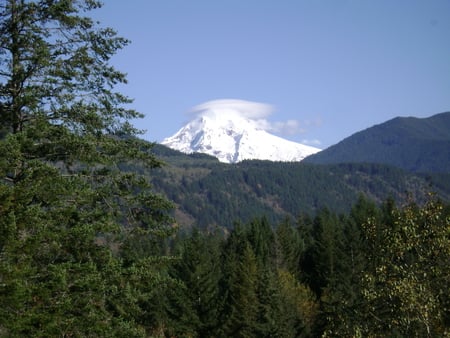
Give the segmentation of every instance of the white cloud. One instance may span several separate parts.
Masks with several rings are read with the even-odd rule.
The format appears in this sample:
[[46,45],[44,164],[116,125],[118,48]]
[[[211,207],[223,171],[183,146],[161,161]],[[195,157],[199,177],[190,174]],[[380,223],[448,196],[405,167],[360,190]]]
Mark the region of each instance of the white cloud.
[[[231,116],[235,115],[252,120],[258,128],[273,133],[290,136],[305,133],[306,131],[302,125],[298,120],[290,119],[286,121],[279,121],[273,122],[266,119],[275,111],[274,106],[269,104],[242,100],[234,99],[222,99],[205,102],[192,108],[188,113],[197,116]],[[307,121],[306,125],[316,124],[315,122]]]
[[284,135],[293,135],[300,134],[306,132],[306,130],[302,128],[298,120],[293,120],[291,119],[284,122],[279,121],[277,122],[272,123],[270,131]]
[[319,146],[321,145],[321,141],[317,139],[303,139],[302,141],[301,139],[301,143],[308,145],[315,146]]
[[196,115],[215,114],[234,114],[254,120],[262,119],[270,115],[274,110],[273,106],[268,104],[234,99],[223,99],[219,100],[215,100],[206,102],[196,106],[191,109],[190,112]]
[[318,127],[322,126],[323,122],[321,117],[318,117],[312,120],[310,119],[304,121],[304,124],[305,126]]

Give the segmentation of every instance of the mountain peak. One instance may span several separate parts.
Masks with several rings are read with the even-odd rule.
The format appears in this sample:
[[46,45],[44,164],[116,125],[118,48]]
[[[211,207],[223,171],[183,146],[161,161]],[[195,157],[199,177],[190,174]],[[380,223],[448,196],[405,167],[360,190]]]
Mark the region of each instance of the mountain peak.
[[191,153],[195,152],[204,153],[217,157],[221,162],[234,163],[249,159],[254,159],[278,161],[299,161],[307,156],[320,151],[320,149],[287,140],[264,131],[263,119],[255,119],[258,115],[252,113],[256,105],[262,105],[256,109],[268,108],[266,105],[245,101],[233,100],[219,100],[197,106],[198,115],[172,136],[163,140],[162,144],[185,153]]

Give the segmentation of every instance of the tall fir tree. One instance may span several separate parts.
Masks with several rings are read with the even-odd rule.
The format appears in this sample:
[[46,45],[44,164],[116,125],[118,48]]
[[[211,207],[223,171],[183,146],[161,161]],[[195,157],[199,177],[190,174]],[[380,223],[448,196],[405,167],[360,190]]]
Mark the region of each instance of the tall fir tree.
[[289,219],[285,219],[277,226],[276,233],[276,245],[277,267],[288,271],[292,274],[298,277],[300,276],[300,264],[302,256],[306,250],[305,240],[301,238],[301,235],[298,230],[293,227]]
[[236,268],[228,281],[229,288],[228,311],[225,317],[224,328],[225,336],[242,337],[254,337],[259,326],[257,320],[258,310],[259,304],[257,294],[257,281],[258,276],[257,261],[256,257],[249,243],[246,241],[239,256],[239,260],[235,262]]
[[237,224],[233,230],[224,246],[222,262],[223,266],[223,275],[220,283],[221,287],[221,293],[224,300],[223,308],[220,315],[220,324],[218,336],[223,337],[251,337],[255,335],[258,327],[257,320],[258,310],[259,304],[257,296],[258,266],[257,259],[251,246],[247,239],[247,234],[244,226]]
[[[109,64],[110,58],[128,43],[109,28],[102,28],[84,13],[100,7],[100,2],[93,0],[5,0],[0,2],[0,234],[0,333],[7,336],[139,336],[145,334],[145,323],[139,323],[137,300],[140,296],[132,284],[134,280],[143,279],[143,267],[150,271],[150,260],[133,264],[134,268],[125,271],[118,256],[104,241],[119,232],[131,233],[139,230],[152,236],[165,236],[171,221],[167,214],[170,203],[151,192],[149,182],[142,177],[119,170],[118,164],[131,160],[147,168],[159,167],[160,163],[151,153],[151,145],[133,137],[139,132],[128,122],[143,115],[125,106],[132,100],[114,90],[115,84],[127,82],[125,76]],[[127,303],[131,311],[122,314],[121,310]]]
[[330,337],[337,336],[358,336],[360,333],[360,325],[363,317],[361,312],[362,306],[365,301],[361,291],[361,280],[367,265],[367,259],[365,251],[366,244],[362,231],[362,225],[370,219],[380,219],[380,213],[374,202],[361,195],[356,203],[352,208],[349,215],[341,219],[343,223],[342,228],[342,240],[340,250],[341,256],[337,265],[336,277],[328,287],[328,295],[323,307],[326,314],[325,335]]
[[327,209],[322,209],[317,215],[314,220],[313,238],[314,236],[313,256],[315,268],[313,272],[312,288],[317,294],[322,295],[329,285],[335,281],[338,277],[339,262],[342,255],[341,251],[342,245],[342,223],[338,216]]
[[267,266],[271,264],[271,260],[275,257],[275,238],[274,233],[266,217],[262,217],[253,220],[245,226],[246,232],[246,236],[258,260],[258,263],[262,266]]
[[170,271],[172,276],[183,285],[180,289],[172,291],[169,296],[171,305],[169,309],[176,335],[185,334],[191,331],[191,335],[201,337],[209,337],[217,335],[219,315],[222,304],[219,291],[219,282],[221,278],[220,256],[221,238],[218,234],[205,234],[195,228],[188,238],[182,240],[180,258]]

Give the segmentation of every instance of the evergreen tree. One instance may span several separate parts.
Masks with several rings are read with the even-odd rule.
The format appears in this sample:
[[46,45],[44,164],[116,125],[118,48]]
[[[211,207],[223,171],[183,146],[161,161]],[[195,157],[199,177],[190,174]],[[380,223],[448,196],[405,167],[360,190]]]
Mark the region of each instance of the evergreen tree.
[[314,226],[313,230],[314,244],[313,252],[314,266],[312,285],[312,289],[319,295],[323,293],[327,287],[337,279],[338,269],[339,262],[341,258],[342,238],[342,223],[338,216],[326,209],[322,209],[314,219]]
[[257,323],[256,327],[255,336],[260,337],[267,337],[274,336],[283,331],[279,329],[285,322],[285,313],[282,313],[282,303],[276,271],[270,266],[263,267],[259,267],[258,272],[258,276],[256,288],[258,303],[258,308],[256,322]]
[[178,326],[178,334],[191,332],[193,335],[201,337],[215,336],[218,325],[218,317],[221,306],[221,301],[219,291],[219,281],[221,277],[220,260],[220,241],[217,235],[208,235],[200,233],[198,230],[193,230],[193,233],[187,238],[183,240],[181,251],[181,257],[171,270],[171,275],[177,280],[183,284],[183,287],[176,291],[170,300],[173,305],[170,311],[173,321],[173,326]]
[[367,265],[367,258],[365,254],[365,250],[366,244],[362,234],[362,225],[370,219],[380,219],[379,210],[374,203],[368,200],[364,196],[360,196],[358,200],[351,210],[349,216],[342,219],[343,225],[342,230],[343,234],[340,250],[341,255],[337,265],[336,277],[330,284],[327,289],[327,297],[323,299],[323,310],[326,314],[326,318],[325,331],[327,336],[356,336],[360,333],[359,329],[362,319],[361,308],[364,301],[361,290],[361,280]]
[[313,269],[311,274],[312,278],[310,284],[313,291],[317,294],[320,299],[320,312],[315,324],[315,335],[321,335],[325,329],[330,317],[336,313],[340,299],[342,295],[336,293],[335,286],[340,283],[341,267],[343,256],[342,250],[343,232],[343,219],[327,209],[323,209],[317,215],[314,220],[314,226],[313,230],[314,244],[312,249]]
[[301,245],[304,249],[300,257],[300,262],[298,270],[295,274],[299,279],[299,280],[307,285],[312,289],[315,290],[315,280],[314,276],[315,272],[315,265],[314,261],[315,257],[315,240],[313,237],[313,233],[314,221],[310,216],[306,214],[302,214],[297,218],[296,223],[296,229],[298,234]]
[[255,219],[246,225],[246,236],[259,262],[260,266],[267,266],[271,263],[273,263],[269,261],[274,258],[275,252],[275,238],[274,233],[266,217],[262,217],[261,219]]
[[251,337],[255,335],[258,327],[257,322],[258,309],[259,305],[257,295],[258,266],[257,259],[250,244],[247,240],[245,233],[240,225],[236,225],[235,228],[228,239],[223,252],[223,278],[221,282],[221,288],[224,301],[223,309],[220,317],[221,321],[219,332],[219,336],[226,337]]
[[276,230],[277,267],[287,270],[292,274],[299,277],[300,275],[300,264],[302,256],[306,249],[305,240],[301,238],[299,231],[293,227],[289,219],[286,219],[279,224]]
[[258,273],[256,257],[250,245],[248,243],[244,246],[239,260],[236,264],[235,274],[231,276],[229,284],[230,300],[228,317],[225,323],[226,336],[241,337],[254,337],[257,330],[257,315],[258,311],[257,284]]
[[124,269],[118,256],[111,250],[119,243],[111,237],[126,228],[125,234],[140,231],[152,236],[166,236],[170,218],[166,215],[170,203],[150,192],[148,180],[137,175],[121,171],[118,165],[131,160],[147,168],[161,165],[150,152],[151,145],[134,138],[138,131],[128,122],[143,115],[124,107],[132,101],[113,89],[116,84],[126,82],[125,75],[109,66],[109,58],[128,43],[109,28],[101,28],[83,13],[100,7],[100,2],[92,0],[4,0],[0,5],[0,235],[0,332],[7,336],[137,336],[144,335],[145,323],[139,323],[137,300],[141,297],[133,283],[144,278],[143,267],[158,274],[158,270],[150,269],[151,261],[137,262]]

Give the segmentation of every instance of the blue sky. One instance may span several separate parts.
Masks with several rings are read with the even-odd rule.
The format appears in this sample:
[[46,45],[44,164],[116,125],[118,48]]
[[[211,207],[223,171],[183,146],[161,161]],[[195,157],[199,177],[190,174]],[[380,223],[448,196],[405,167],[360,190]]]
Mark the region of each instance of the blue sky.
[[117,54],[111,61],[118,69],[128,74],[128,85],[118,89],[135,100],[132,107],[145,114],[145,118],[136,123],[139,128],[148,130],[142,137],[150,141],[159,141],[173,134],[192,117],[187,114],[192,108],[208,101],[222,99],[236,99],[270,104],[274,110],[267,119],[269,123],[296,126],[288,131],[285,127],[278,135],[291,140],[325,148],[354,133],[397,116],[425,117],[450,110],[450,0],[203,0],[104,0],[104,7],[93,14],[102,24],[116,29],[120,35],[131,40],[131,44]]

